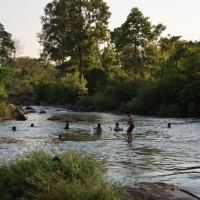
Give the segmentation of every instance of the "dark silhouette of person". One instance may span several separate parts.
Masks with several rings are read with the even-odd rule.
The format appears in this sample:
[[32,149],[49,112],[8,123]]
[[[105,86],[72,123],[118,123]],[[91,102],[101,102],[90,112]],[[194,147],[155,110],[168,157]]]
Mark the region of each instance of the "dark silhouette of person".
[[64,129],[67,129],[68,131],[69,127],[69,123],[67,121]]
[[98,123],[97,127],[93,128],[96,130],[96,134],[99,135],[101,135],[102,131],[101,125],[102,124]]
[[12,129],[14,131],[16,131],[16,126],[13,126]]
[[132,132],[135,126],[134,127],[133,121],[134,121],[132,117],[130,112],[128,112],[127,115],[128,119],[127,122],[129,125],[129,127],[127,131],[128,143],[131,143],[132,141]]

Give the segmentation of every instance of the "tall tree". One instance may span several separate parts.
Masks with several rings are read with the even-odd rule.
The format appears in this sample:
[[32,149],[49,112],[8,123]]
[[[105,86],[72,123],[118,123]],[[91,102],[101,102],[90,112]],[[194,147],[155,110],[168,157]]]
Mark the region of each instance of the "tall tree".
[[42,32],[38,35],[41,44],[43,45],[44,49],[43,53],[49,56],[51,60],[57,63],[57,65],[64,66],[71,66],[75,65],[78,66],[80,78],[80,80],[83,76],[84,72],[84,68],[87,68],[88,57],[93,50],[95,49],[94,46],[98,46],[102,41],[106,40],[108,20],[110,16],[109,8],[103,0],[55,0],[45,6],[45,15],[41,18],[42,24]]
[[141,74],[141,69],[142,63],[141,52],[142,48],[146,47],[148,44],[159,36],[165,28],[162,24],[155,26],[152,25],[148,17],[144,17],[141,11],[137,8],[133,8],[130,13],[127,17],[126,21],[121,25],[122,26],[117,28],[112,32],[111,33],[111,37],[112,41],[115,45],[117,51],[119,55],[122,67],[125,69],[130,69],[136,74]]
[[127,20],[123,23],[121,27],[114,29],[114,30],[111,34],[113,41],[115,42],[116,48],[120,49],[127,45],[131,44],[134,45],[135,49],[135,54],[136,52],[136,48],[142,46],[140,47],[144,47],[149,41],[153,39],[155,35],[153,31],[152,30],[153,27],[149,21],[149,19],[148,17],[144,17],[141,11],[137,8],[133,8],[131,11],[131,13],[127,16]]
[[14,43],[12,39],[12,35],[6,31],[5,31],[4,27],[0,22],[0,66],[4,64],[10,60],[12,56],[12,53],[14,53],[15,47],[14,48]]

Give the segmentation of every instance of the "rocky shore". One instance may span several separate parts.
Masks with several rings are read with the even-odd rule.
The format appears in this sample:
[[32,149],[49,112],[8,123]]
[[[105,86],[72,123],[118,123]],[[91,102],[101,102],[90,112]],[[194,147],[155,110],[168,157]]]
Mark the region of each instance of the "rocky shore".
[[195,195],[176,186],[164,183],[156,182],[157,183],[142,182],[135,186],[129,186],[125,187],[125,188],[129,195],[129,200],[200,200],[200,197],[198,197]]

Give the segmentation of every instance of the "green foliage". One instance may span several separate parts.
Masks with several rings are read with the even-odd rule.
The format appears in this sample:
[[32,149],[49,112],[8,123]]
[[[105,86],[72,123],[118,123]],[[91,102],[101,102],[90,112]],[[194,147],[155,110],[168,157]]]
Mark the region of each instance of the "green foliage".
[[156,111],[156,114],[162,117],[169,117],[173,116],[176,117],[180,117],[181,115],[181,110],[180,106],[176,103],[168,105],[162,104],[161,103],[158,107]]
[[157,104],[158,104],[159,98],[157,98],[157,84],[153,82],[148,81],[148,82],[143,83],[139,89],[137,90],[137,94],[132,100],[127,103],[127,108],[135,113],[142,114],[148,113],[149,114],[155,114],[154,110]]
[[87,94],[86,81],[83,77],[80,82],[79,73],[67,73],[66,76],[62,77],[61,80],[56,82],[40,81],[35,85],[34,90],[35,96],[37,101],[45,101],[51,103],[58,103],[75,102],[78,98],[79,96]]
[[[51,103],[78,103],[78,105],[91,106],[96,110],[130,109],[136,114],[147,114],[165,116],[181,116],[200,117],[199,93],[200,65],[200,42],[196,42],[181,40],[181,36],[172,36],[162,37],[161,33],[167,28],[161,24],[156,25],[152,25],[148,17],[143,16],[142,12],[137,8],[133,8],[124,23],[109,35],[107,27],[110,15],[107,4],[101,0],[96,0],[90,1],[84,0],[80,1],[76,0],[54,0],[47,4],[44,10],[44,16],[41,18],[42,22],[42,32],[38,35],[41,43],[45,47],[40,59],[25,58],[16,58],[4,67],[0,66],[0,101],[2,103],[8,99],[14,101],[45,101]],[[0,52],[0,65],[8,62],[13,54],[11,35],[5,31],[3,25],[0,24],[0,47],[2,48]]]
[[74,152],[68,152],[58,156],[58,160],[53,160],[51,156],[42,152],[34,152],[9,164],[0,165],[0,199],[8,200],[15,199],[34,199],[40,200],[59,199],[82,200],[86,199],[91,200],[96,199],[107,200],[115,198],[116,199],[126,199],[123,191],[113,184],[108,184],[103,178],[104,168],[87,156],[81,156]]
[[[38,35],[40,42],[44,47],[44,51],[43,53],[48,55],[52,61],[55,61],[57,65],[61,65],[70,63],[70,66],[77,65],[80,73],[80,77],[81,79],[86,68],[87,68],[91,65],[90,61],[94,60],[94,59],[98,53],[99,46],[97,44],[101,43],[101,42],[106,40],[108,20],[110,16],[106,3],[101,0],[88,1],[86,0],[78,1],[80,0],[54,0],[46,5],[45,10],[45,15],[41,17],[42,23],[42,32]],[[93,55],[93,58],[90,57]]]
[[138,47],[140,46],[144,47],[148,42],[154,38],[154,33],[152,30],[153,28],[150,22],[148,17],[144,17],[141,11],[137,8],[133,8],[130,13],[127,17],[126,21],[124,22],[120,28],[115,29],[113,33],[112,34],[114,42],[115,40],[116,47],[120,49],[127,45],[134,44],[134,46]]
[[55,70],[52,74],[53,69],[49,67],[47,68],[46,68],[36,59],[31,58],[27,57],[21,57],[23,58],[18,58],[14,60],[11,66],[13,70],[12,77],[11,75],[8,93],[14,96],[17,95],[18,97],[32,94],[33,92],[34,87],[40,80],[51,81],[54,79],[55,74]]
[[82,96],[78,99],[77,104],[77,105],[87,107],[93,107],[94,105],[92,96],[86,95],[87,96]]
[[0,102],[0,115],[1,119],[3,117],[12,117],[13,115],[12,110],[10,108],[5,102],[1,101]]
[[93,94],[97,92],[102,90],[106,85],[108,81],[108,76],[106,72],[106,71],[101,68],[93,68],[87,72],[85,77],[86,77],[87,82],[87,86],[89,94]]
[[6,31],[5,31],[4,27],[0,22],[0,65],[1,67],[4,63],[4,65],[11,61],[12,55],[15,51],[14,42],[11,37],[12,35]]
[[184,87],[179,91],[178,96],[177,94],[181,106],[183,111],[183,113],[187,114],[190,116],[196,117],[200,116],[200,105],[199,101],[200,97],[200,80],[194,80],[184,85]]
[[130,78],[127,74],[125,74],[123,75],[115,76],[109,83],[105,89],[104,92],[105,95],[109,96],[110,99],[115,102],[115,106],[117,109],[121,103],[126,102],[132,99],[136,94],[136,90],[138,86],[140,83],[141,82]]
[[90,96],[83,96],[77,101],[77,105],[82,106],[95,108],[95,110],[99,110],[100,111],[116,109],[115,100],[110,98],[110,97],[105,95],[105,94],[99,92],[99,93],[94,94]]
[[8,97],[5,87],[2,85],[0,85],[0,101],[5,100],[8,98]]
[[115,67],[119,65],[118,58],[117,60],[117,55],[114,49],[111,45],[108,45],[108,46],[104,48],[102,52],[101,59],[102,67],[108,71],[111,67],[115,66]]
[[10,76],[12,72],[12,70],[8,68],[2,67],[0,67],[0,102],[7,99],[8,98],[8,94],[6,89],[6,85],[9,84],[10,80]]
[[122,27],[115,28],[113,32],[111,32],[111,37],[112,41],[115,45],[122,68],[128,71],[130,71],[130,69],[135,76],[136,77],[142,77],[145,75],[145,71],[146,69],[143,62],[144,61],[142,53],[143,48],[144,48],[149,45],[152,41],[157,39],[158,35],[160,35],[163,30],[164,30],[164,26],[161,24],[154,26],[150,22],[148,17],[144,17],[141,11],[137,8],[133,8],[130,13],[127,17],[126,21],[120,26]]
[[83,95],[87,93],[87,89],[86,86],[87,82],[86,79],[82,78],[81,79],[80,81],[80,74],[77,72],[72,74],[71,73],[67,73],[66,76],[61,79],[61,82],[63,85],[71,95],[75,95],[73,96],[77,97],[81,95]]

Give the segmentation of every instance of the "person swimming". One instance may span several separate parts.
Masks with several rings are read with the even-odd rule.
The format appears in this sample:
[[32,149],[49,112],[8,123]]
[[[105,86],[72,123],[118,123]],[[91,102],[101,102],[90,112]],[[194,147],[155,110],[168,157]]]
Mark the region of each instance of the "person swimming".
[[12,129],[14,131],[16,131],[16,126],[13,126]]
[[119,123],[117,121],[115,125],[114,131],[118,132],[119,131],[124,131],[122,130],[124,129],[119,127]]

